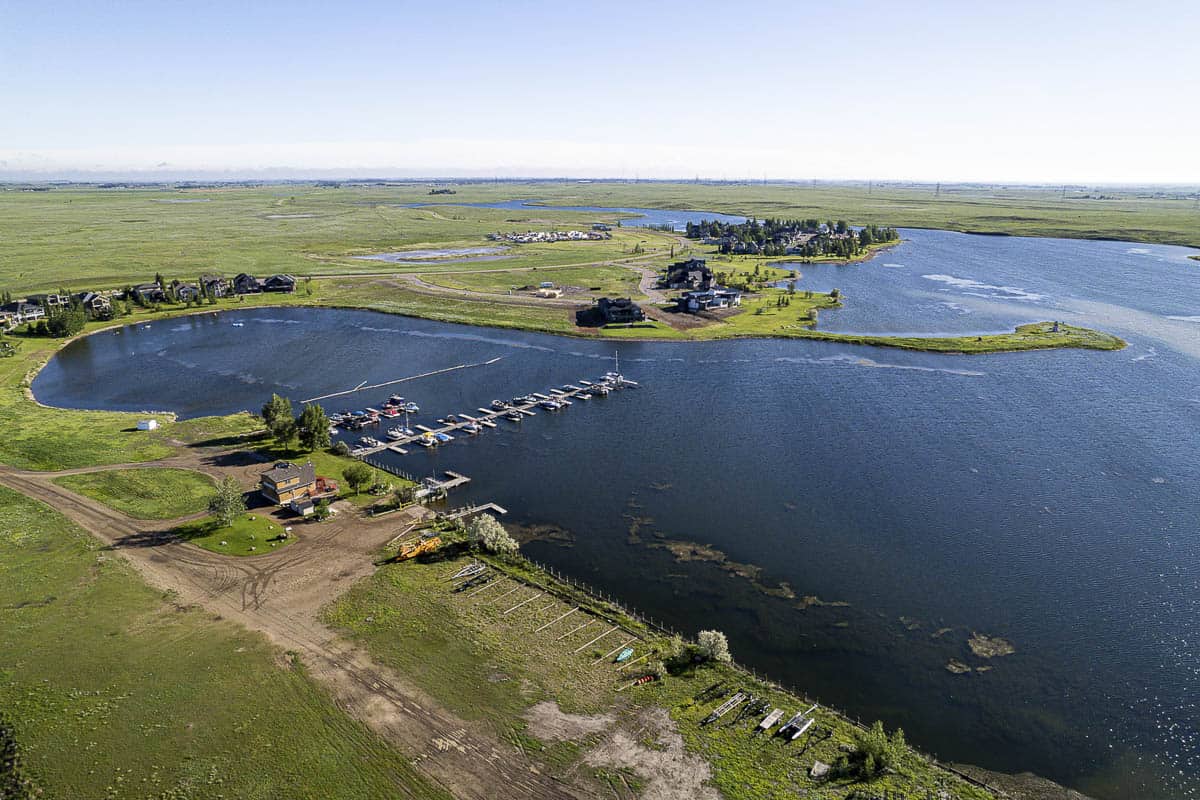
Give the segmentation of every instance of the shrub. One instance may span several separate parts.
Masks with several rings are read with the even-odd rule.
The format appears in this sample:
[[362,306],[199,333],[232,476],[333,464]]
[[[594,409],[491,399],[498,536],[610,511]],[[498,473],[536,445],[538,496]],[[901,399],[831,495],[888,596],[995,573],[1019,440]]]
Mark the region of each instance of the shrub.
[[506,556],[515,555],[519,550],[518,544],[494,517],[488,514],[481,514],[470,521],[467,526],[467,532],[472,539],[479,542],[484,549],[495,554]]
[[705,661],[728,663],[733,660],[729,650],[727,638],[724,633],[714,630],[707,630],[699,632],[696,650],[698,656]]

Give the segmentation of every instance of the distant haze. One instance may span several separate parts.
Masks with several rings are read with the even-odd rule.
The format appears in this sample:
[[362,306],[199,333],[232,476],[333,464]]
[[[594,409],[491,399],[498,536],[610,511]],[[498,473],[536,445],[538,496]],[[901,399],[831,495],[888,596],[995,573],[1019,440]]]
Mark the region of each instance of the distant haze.
[[665,3],[357,3],[346,7],[312,3],[0,3],[0,180],[476,176],[752,179],[780,178],[1173,184],[1200,182],[1200,73],[1194,51],[1200,36],[1200,4],[1186,0],[1148,0],[1137,5],[1085,2],[979,4],[851,2]]

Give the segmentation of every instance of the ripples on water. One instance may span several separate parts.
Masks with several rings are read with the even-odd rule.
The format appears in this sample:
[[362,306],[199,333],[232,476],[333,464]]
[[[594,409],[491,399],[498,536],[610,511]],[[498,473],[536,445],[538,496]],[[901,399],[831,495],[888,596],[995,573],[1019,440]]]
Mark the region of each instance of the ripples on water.
[[[905,231],[907,242],[873,262],[853,266],[801,265],[800,290],[842,288],[848,306],[821,315],[821,328],[848,331],[962,334],[1051,318],[1106,329],[1130,339],[1130,349],[1116,353],[1069,351],[959,357],[804,341],[727,341],[690,344],[601,342],[447,325],[364,312],[262,309],[100,334],[68,346],[34,382],[39,399],[53,404],[130,409],[171,408],[187,416],[258,408],[272,390],[298,398],[504,355],[498,364],[402,385],[432,417],[600,374],[619,346],[622,370],[645,386],[401,460],[413,473],[457,468],[475,479],[460,499],[498,501],[516,523],[554,523],[574,535],[570,543],[532,542],[526,551],[612,592],[681,629],[726,629],[739,658],[865,718],[882,717],[940,756],[1010,771],[1028,769],[1071,783],[1101,799],[1195,797],[1200,754],[1196,689],[1200,659],[1199,416],[1200,271],[1174,248]],[[850,605],[798,607],[706,562],[679,563],[657,544],[674,539],[710,544],[737,562],[763,566],[760,583]],[[991,672],[952,676],[943,668],[950,657],[988,667],[965,648],[971,631],[1009,638],[1018,652],[990,661]],[[345,400],[355,407],[381,402],[388,390]],[[136,362],[138,381],[122,380]]]

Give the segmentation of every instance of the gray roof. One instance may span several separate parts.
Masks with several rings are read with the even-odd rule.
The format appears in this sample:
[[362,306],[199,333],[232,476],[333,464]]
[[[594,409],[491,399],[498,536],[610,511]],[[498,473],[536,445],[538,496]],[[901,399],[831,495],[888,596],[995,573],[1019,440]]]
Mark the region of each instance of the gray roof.
[[302,483],[313,483],[316,478],[314,465],[310,461],[302,466],[289,462],[277,462],[273,468],[263,473],[262,477],[269,480],[276,485],[292,477],[300,477]]

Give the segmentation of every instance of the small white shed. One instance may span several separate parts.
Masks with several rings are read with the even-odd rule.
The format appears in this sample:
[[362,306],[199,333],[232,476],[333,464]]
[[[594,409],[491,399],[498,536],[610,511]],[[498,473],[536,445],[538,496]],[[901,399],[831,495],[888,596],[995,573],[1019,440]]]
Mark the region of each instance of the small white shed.
[[143,420],[139,420],[137,424],[137,429],[140,431],[151,431],[157,429],[159,423],[154,419],[145,419]]

